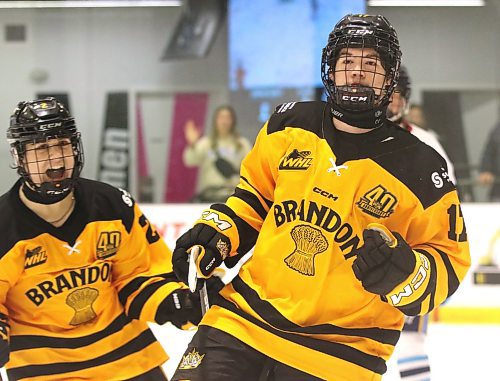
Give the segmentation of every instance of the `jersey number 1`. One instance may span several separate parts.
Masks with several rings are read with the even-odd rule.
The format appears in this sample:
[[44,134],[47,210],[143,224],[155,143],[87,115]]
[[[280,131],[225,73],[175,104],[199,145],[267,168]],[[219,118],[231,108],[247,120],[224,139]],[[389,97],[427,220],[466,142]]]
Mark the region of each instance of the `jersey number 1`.
[[[449,216],[449,222],[450,228],[448,232],[448,239],[459,242],[464,242],[467,240],[467,236],[466,229],[463,217],[462,211],[459,205],[453,203],[447,211]],[[457,228],[461,228],[460,234],[458,234]]]

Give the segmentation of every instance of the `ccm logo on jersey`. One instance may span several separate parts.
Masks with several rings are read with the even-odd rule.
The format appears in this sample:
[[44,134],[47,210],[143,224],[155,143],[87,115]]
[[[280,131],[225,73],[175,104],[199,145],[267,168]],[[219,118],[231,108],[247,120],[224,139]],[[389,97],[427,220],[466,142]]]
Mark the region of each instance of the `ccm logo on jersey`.
[[392,304],[396,306],[396,305],[400,304],[404,297],[408,297],[412,295],[414,291],[417,291],[424,282],[428,276],[429,264],[428,259],[424,255],[420,254],[419,255],[422,263],[419,268],[417,273],[411,280],[409,284],[407,284],[403,287],[403,291],[392,295],[390,297]]
[[328,199],[330,199],[334,200],[334,201],[338,199],[338,196],[334,195],[333,194],[321,189],[317,187],[314,187],[312,191]]
[[223,231],[228,229],[232,227],[231,223],[227,221],[220,218],[218,214],[212,211],[206,211],[202,213],[202,219],[206,221],[212,221],[217,227],[220,231]]

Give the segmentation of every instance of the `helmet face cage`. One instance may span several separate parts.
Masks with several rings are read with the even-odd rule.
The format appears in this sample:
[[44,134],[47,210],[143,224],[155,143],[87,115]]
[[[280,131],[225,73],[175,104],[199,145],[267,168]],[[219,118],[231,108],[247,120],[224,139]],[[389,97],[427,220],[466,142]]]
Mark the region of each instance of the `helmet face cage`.
[[7,137],[10,144],[15,168],[24,181],[31,188],[43,196],[58,196],[66,194],[73,188],[74,182],[79,176],[83,167],[84,157],[80,134],[76,129],[75,121],[64,106],[53,98],[46,99],[29,102],[21,102],[13,113],[7,133]]
[[[348,111],[365,111],[387,105],[396,86],[398,78],[401,55],[396,31],[383,16],[356,15],[347,15],[338,23],[330,34],[327,45],[323,50],[321,73],[323,82],[327,92],[332,101]],[[349,84],[349,78],[357,76],[360,83]]]

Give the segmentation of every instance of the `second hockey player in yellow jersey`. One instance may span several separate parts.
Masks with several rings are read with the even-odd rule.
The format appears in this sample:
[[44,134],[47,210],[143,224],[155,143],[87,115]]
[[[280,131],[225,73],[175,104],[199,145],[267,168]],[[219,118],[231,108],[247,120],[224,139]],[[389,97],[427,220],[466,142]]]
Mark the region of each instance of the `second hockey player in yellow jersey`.
[[7,133],[20,179],[0,200],[0,225],[2,233],[0,248],[0,366],[6,364],[10,380],[80,380],[111,381],[116,380],[154,381],[167,380],[160,365],[169,358],[146,324],[149,320],[161,324],[170,321],[179,327],[189,322],[197,323],[201,317],[199,303],[177,280],[170,263],[171,252],[128,193],[103,183],[79,178],[83,162],[83,153],[79,134],[74,120],[64,106],[53,98],[29,102],[21,102],[15,110]]
[[196,225],[179,239],[173,256],[174,271],[185,281],[188,272],[187,253],[194,244],[203,248],[197,264],[199,277],[210,277],[217,266],[224,261],[229,264],[255,245],[253,256],[221,294],[204,318],[186,353],[198,359],[193,367],[181,362],[172,380],[286,380],[379,381],[400,335],[405,315],[426,314],[456,291],[470,264],[467,236],[456,190],[447,173],[445,161],[431,148],[386,119],[386,110],[397,81],[401,54],[395,30],[383,16],[348,15],[336,25],[323,52],[322,77],[329,96],[328,102],[287,103],[278,107],[258,135],[255,145],[242,164],[240,184],[225,204],[216,204],[203,213]]

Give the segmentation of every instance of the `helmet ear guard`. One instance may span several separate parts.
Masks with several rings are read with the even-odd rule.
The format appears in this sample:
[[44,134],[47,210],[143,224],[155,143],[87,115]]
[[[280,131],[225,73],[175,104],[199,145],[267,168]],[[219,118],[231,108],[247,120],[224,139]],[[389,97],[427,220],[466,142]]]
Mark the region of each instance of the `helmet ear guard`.
[[[56,202],[66,196],[73,189],[75,181],[79,176],[84,164],[84,157],[80,134],[77,130],[74,119],[66,108],[54,98],[49,98],[19,103],[10,118],[10,123],[7,133],[7,139],[10,145],[13,162],[13,166],[21,177],[23,182],[33,191],[38,194],[37,201],[44,203]],[[28,169],[27,156],[27,147],[43,142],[47,142],[52,139],[67,139],[71,145],[74,164],[72,168],[64,168],[60,170],[72,170],[69,176],[61,177],[53,181],[46,181],[38,183],[33,180],[33,175],[43,175],[39,173],[30,173]],[[38,163],[38,158],[31,164]],[[63,148],[61,143],[61,153]]]

